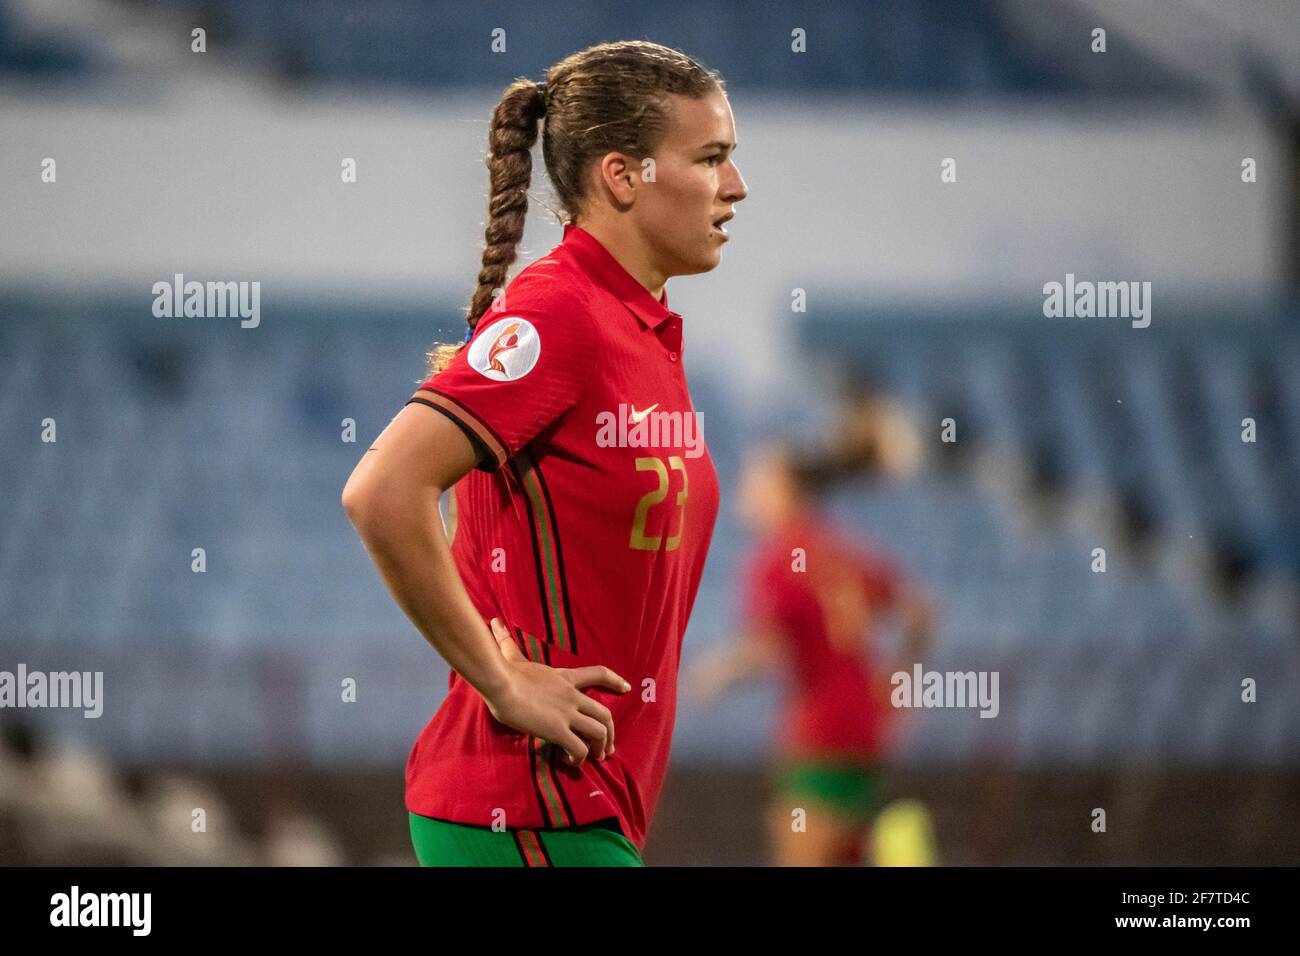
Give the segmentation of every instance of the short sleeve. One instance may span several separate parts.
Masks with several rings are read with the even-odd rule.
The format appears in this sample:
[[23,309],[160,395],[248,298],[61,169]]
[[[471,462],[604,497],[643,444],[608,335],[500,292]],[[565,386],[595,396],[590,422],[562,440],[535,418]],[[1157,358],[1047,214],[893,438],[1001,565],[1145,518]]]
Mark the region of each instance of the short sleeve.
[[445,369],[423,382],[409,401],[424,404],[450,417],[480,450],[479,469],[493,472],[579,402],[595,367],[597,345],[587,309],[575,304],[547,303],[518,306],[501,314],[491,309],[481,318],[468,345],[460,350]]
[[859,566],[865,592],[873,607],[891,609],[897,605],[902,584],[902,574],[894,564],[883,557],[871,554],[862,554],[859,560]]
[[780,629],[782,621],[781,599],[783,592],[779,581],[775,580],[768,563],[754,558],[745,569],[742,592],[741,611],[745,633],[756,634]]

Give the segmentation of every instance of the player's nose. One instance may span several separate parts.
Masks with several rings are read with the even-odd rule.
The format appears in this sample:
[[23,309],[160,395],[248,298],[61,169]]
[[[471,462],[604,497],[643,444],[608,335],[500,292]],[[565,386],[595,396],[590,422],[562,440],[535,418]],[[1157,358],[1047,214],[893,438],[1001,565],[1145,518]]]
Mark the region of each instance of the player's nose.
[[719,199],[723,202],[733,204],[744,200],[748,194],[747,185],[734,161],[729,160],[727,164],[727,174],[721,179]]

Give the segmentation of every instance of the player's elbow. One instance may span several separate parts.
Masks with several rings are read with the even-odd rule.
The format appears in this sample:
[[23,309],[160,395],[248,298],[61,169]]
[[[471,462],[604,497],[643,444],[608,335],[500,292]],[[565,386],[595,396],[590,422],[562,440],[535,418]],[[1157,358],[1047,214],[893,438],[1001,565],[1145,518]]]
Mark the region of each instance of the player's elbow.
[[359,526],[366,511],[367,496],[362,484],[354,473],[346,483],[341,495],[341,504],[344,511],[354,526]]
[[364,537],[376,526],[383,511],[381,503],[383,492],[373,475],[358,467],[349,478],[341,494],[341,503],[344,511],[356,530]]
[[380,473],[377,469],[359,466],[346,483],[341,495],[342,507],[358,534],[367,542],[375,542],[389,535],[419,524],[425,519],[425,507],[436,507],[438,493],[437,489],[416,485],[399,473]]
[[342,495],[343,508],[357,535],[370,549],[381,548],[400,530],[402,523],[401,510],[393,505],[392,498],[385,490],[363,482],[355,483],[349,482]]

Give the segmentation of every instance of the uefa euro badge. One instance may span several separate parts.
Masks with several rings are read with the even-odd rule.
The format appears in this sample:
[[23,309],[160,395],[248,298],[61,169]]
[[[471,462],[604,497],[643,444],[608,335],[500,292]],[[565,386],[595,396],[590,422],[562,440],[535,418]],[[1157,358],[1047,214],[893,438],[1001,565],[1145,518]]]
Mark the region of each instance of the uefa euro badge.
[[528,321],[520,317],[507,317],[495,321],[475,336],[469,350],[468,364],[482,375],[495,381],[514,381],[527,375],[535,366],[540,356],[540,339],[536,328]]

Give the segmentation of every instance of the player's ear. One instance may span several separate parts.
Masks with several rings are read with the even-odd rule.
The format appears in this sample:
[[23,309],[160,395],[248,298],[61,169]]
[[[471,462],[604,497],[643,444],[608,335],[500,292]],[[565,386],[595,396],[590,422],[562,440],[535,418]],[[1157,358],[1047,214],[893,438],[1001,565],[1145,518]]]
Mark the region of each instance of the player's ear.
[[618,205],[625,206],[630,205],[635,198],[639,166],[624,153],[614,151],[604,155],[596,167],[596,175]]

